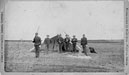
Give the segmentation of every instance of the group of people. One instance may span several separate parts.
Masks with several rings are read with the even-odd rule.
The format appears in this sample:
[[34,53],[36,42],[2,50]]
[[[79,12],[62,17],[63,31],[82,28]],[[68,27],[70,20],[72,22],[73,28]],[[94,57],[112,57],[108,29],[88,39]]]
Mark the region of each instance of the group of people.
[[[76,46],[78,41],[78,40],[74,34],[72,39],[70,39],[69,35],[66,34],[66,37],[64,38],[60,35],[62,34],[58,35],[58,37],[56,41],[58,43],[59,47],[59,52],[62,53],[63,52],[62,48],[63,50],[62,46],[63,48],[64,46],[66,51],[70,51],[70,41],[72,44],[72,52],[77,52]],[[41,44],[41,39],[38,35],[38,33],[35,33],[35,36],[33,40],[34,45],[35,49],[36,57],[37,59],[39,57],[39,53],[40,47],[39,47]],[[81,45],[83,49],[83,51],[87,57],[86,44],[87,46],[87,37],[86,39],[85,34],[83,34],[83,37],[81,39]],[[44,41],[45,46],[46,44],[47,52],[49,50],[51,42],[51,38],[50,40],[49,36],[48,34]]]

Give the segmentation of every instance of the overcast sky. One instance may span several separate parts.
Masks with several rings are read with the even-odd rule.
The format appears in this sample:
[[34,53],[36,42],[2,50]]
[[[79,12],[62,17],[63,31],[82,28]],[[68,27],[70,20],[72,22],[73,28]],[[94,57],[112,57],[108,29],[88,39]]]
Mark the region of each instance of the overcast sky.
[[21,39],[26,40],[32,40],[34,36],[34,34],[37,30],[39,25],[39,34],[43,40],[45,38],[48,33],[51,36],[49,37],[55,36],[55,35],[60,33],[64,36],[65,35],[64,32],[65,32],[71,36],[74,35],[76,35],[79,40],[82,36],[82,34],[86,34],[86,37],[89,39],[109,39],[107,40],[114,39],[123,39],[124,33],[123,35],[124,27],[124,5],[122,1],[12,1],[11,3],[10,1],[6,7],[5,13],[6,15],[5,19],[6,21],[6,27],[5,31],[6,35],[5,38],[11,40],[17,40]]

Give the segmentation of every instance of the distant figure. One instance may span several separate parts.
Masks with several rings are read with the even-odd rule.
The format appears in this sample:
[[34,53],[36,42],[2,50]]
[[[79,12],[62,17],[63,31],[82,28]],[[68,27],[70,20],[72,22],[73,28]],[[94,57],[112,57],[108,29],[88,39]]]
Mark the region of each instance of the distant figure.
[[64,40],[61,35],[62,34],[60,34],[57,40],[57,41],[59,45],[59,51],[60,53],[64,50],[62,50]]
[[69,51],[69,47],[70,41],[69,35],[66,34],[66,38],[64,39],[65,45],[66,52],[67,51]]
[[76,52],[76,47],[77,39],[75,35],[73,35],[73,37],[71,41],[73,46],[73,52]]
[[86,39],[85,34],[83,34],[83,37],[81,39],[81,43],[83,50],[83,51],[87,57],[87,51],[86,47],[87,43],[87,37]]
[[35,49],[36,58],[40,57],[39,56],[39,52],[40,48],[39,47],[41,44],[41,39],[38,35],[38,33],[35,33],[35,36],[33,40],[34,45]]
[[50,47],[51,39],[50,40],[49,35],[47,35],[44,41],[44,45],[45,43],[47,50],[47,54],[50,48],[48,47]]

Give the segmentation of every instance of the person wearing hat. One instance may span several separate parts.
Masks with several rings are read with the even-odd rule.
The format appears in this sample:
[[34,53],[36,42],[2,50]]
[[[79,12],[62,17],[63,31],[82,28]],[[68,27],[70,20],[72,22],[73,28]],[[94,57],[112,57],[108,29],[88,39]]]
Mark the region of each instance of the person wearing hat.
[[70,40],[69,35],[66,34],[66,38],[64,39],[65,47],[66,51],[69,51],[69,46]]
[[86,47],[87,43],[87,37],[86,39],[85,34],[83,34],[83,37],[81,39],[81,43],[83,50],[83,51],[87,57],[87,51]]
[[46,35],[46,37],[44,41],[44,45],[45,44],[47,49],[47,53],[48,53],[51,41],[51,38],[50,40],[49,35]]
[[75,35],[73,35],[73,37],[71,41],[73,46],[73,52],[76,52],[76,47],[77,39]]
[[34,45],[35,49],[36,58],[40,57],[39,56],[39,52],[40,48],[39,46],[41,45],[41,39],[38,35],[38,33],[35,33],[35,36],[33,40]]
[[57,41],[59,45],[59,51],[60,53],[64,51],[62,49],[63,47],[64,40],[61,35],[61,33],[58,37]]

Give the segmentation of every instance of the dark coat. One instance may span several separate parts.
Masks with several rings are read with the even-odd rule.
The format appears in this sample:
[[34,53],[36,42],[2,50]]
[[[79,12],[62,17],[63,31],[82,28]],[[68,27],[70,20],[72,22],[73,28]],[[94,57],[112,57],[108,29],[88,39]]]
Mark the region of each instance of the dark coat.
[[70,42],[70,38],[65,38],[64,41],[65,43],[69,43]]
[[61,37],[60,36],[57,40],[58,44],[63,44],[64,43],[64,39]]
[[51,39],[49,38],[45,38],[44,43],[46,44],[50,44],[51,43]]
[[77,38],[72,38],[71,42],[74,44],[78,43],[77,42]]
[[85,37],[81,38],[81,45],[87,45],[87,39],[88,38]]
[[35,36],[33,40],[34,45],[41,45],[41,38],[39,36]]

